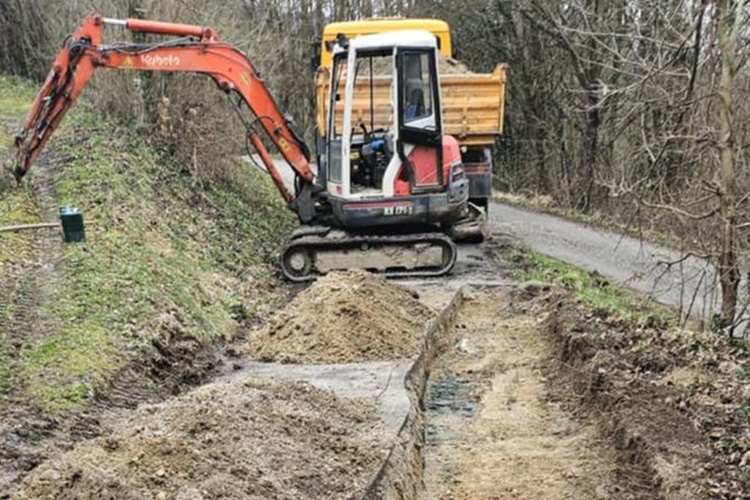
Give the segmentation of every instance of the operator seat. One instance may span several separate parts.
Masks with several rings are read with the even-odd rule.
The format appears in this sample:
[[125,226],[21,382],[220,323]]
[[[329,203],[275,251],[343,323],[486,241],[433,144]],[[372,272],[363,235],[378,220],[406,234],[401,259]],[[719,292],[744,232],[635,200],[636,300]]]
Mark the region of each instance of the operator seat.
[[408,122],[424,114],[424,91],[420,80],[416,85],[410,89],[408,96],[407,104],[405,108],[405,121]]

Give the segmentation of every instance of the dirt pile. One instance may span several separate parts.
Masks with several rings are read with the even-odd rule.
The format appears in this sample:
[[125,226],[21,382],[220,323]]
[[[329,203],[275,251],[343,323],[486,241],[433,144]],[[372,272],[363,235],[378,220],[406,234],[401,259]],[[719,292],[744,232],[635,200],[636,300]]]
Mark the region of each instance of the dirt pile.
[[300,363],[340,363],[407,358],[417,355],[427,321],[435,314],[416,299],[413,292],[364,271],[351,271],[343,273],[332,273],[319,280],[299,295],[285,308],[277,313],[266,326],[250,334],[246,350],[253,358],[265,361]]
[[362,492],[375,473],[387,450],[383,449],[383,429],[374,406],[345,400],[305,383],[278,383],[248,381],[240,383],[207,385],[164,404],[144,406],[117,425],[109,436],[85,442],[60,458],[44,464],[27,477],[15,499],[75,499],[79,498],[193,500],[213,498],[233,499],[350,498]]
[[438,61],[439,72],[441,75],[450,74],[469,74],[473,73],[466,65],[457,60],[452,58],[446,57],[444,55],[440,54]]

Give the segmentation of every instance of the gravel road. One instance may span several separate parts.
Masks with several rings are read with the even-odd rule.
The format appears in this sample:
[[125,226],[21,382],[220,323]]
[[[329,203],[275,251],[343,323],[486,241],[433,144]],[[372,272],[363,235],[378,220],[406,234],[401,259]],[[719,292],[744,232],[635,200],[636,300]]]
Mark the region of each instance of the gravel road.
[[[714,268],[704,260],[696,257],[685,257],[682,253],[633,238],[550,215],[529,211],[493,201],[489,209],[490,230],[494,233],[509,234],[524,246],[541,253],[590,271],[595,271],[619,284],[647,295],[664,304],[680,307],[682,311],[690,310],[691,314],[707,318],[718,309],[720,294],[714,283],[715,273]],[[670,267],[669,262],[678,262]]]

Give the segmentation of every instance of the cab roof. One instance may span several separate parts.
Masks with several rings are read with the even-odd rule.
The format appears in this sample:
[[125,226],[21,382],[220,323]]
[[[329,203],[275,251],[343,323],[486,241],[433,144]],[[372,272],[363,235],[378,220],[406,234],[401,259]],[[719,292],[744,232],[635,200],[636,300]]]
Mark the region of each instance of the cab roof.
[[374,34],[392,30],[403,30],[422,29],[432,32],[449,31],[449,26],[445,21],[433,19],[379,18],[372,18],[359,21],[338,22],[332,23],[325,26],[323,34],[335,36],[340,33],[346,35],[356,34],[361,35]]
[[[437,48],[437,43],[435,37],[430,32],[423,30],[399,30],[370,35],[360,36],[349,41],[350,47],[356,50],[362,50],[393,47],[412,47]],[[337,46],[333,52],[337,53],[344,50]]]
[[424,30],[431,33],[437,39],[437,47],[441,54],[448,58],[452,57],[452,48],[450,30],[448,23],[444,21],[436,19],[377,18],[370,18],[365,20],[355,21],[337,22],[326,25],[320,38],[319,61],[320,66],[324,68],[330,68],[332,61],[333,51],[335,40],[339,34],[351,40],[361,36],[365,36],[393,31],[410,30]]

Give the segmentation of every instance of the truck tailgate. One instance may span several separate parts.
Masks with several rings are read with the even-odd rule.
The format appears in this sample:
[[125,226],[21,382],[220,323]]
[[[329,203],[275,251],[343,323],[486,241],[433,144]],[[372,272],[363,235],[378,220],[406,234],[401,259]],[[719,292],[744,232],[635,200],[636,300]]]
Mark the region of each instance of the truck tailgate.
[[506,76],[506,65],[499,64],[492,74],[445,74],[440,76],[442,99],[444,132],[457,138],[461,144],[493,144],[497,135],[501,134],[503,130]]

